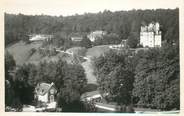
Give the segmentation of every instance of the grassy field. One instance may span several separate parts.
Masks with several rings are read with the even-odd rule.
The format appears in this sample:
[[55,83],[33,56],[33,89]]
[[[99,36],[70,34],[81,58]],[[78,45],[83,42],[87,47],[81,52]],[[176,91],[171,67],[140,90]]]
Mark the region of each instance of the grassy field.
[[[62,57],[62,59],[68,62],[71,62],[71,55],[67,55],[64,53],[58,53],[57,55],[49,57],[48,56],[42,57],[44,56],[40,55],[38,51],[34,52],[36,53],[30,54],[31,49],[34,48],[36,49],[40,47],[41,45],[41,43],[35,43],[25,44],[25,43],[21,41],[19,42],[18,42],[12,45],[7,47],[6,50],[8,50],[13,56],[15,60],[17,65],[21,65],[25,63],[32,63],[37,64],[41,61],[45,61],[44,60],[49,62],[50,61],[55,61],[59,60],[60,57]],[[64,58],[63,56],[64,54]]]
[[29,60],[30,56],[31,58],[30,53],[31,49],[34,48],[36,49],[41,46],[41,43],[35,43],[25,44],[25,43],[21,41],[19,42],[18,42],[12,45],[7,47],[6,50],[8,50],[13,56],[15,60],[17,65],[21,65]]
[[107,46],[109,45],[102,45],[100,46],[95,46],[91,48],[88,49],[86,55],[86,56],[97,57],[98,57],[104,53],[110,50],[111,49]]
[[85,56],[86,55],[86,51],[87,51],[85,47],[72,47],[72,48],[65,50],[68,52],[73,53],[80,56]]

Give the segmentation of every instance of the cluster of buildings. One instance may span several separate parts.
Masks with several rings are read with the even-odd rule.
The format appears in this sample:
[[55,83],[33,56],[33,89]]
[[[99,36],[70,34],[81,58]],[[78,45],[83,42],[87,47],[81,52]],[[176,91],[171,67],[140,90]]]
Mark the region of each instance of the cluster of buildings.
[[[144,47],[161,47],[162,41],[162,33],[160,29],[160,24],[157,22],[153,22],[148,25],[145,25],[141,26],[140,37],[140,43],[138,43]],[[88,37],[92,43],[93,42],[98,39],[102,39],[104,35],[108,34],[107,33],[106,31],[98,30],[92,32],[87,35],[87,39]],[[40,41],[47,40],[47,41],[53,38],[53,35],[34,34],[30,35],[29,34],[30,41],[32,42],[36,41]],[[83,35],[81,34],[74,34],[70,35],[71,40],[75,42],[79,42],[83,40]],[[110,46],[111,49],[118,49],[124,45],[126,45],[123,43],[122,45],[122,43],[118,45]],[[124,40],[122,41],[126,42],[126,40]]]
[[[103,36],[107,34],[107,32],[105,31],[99,30],[95,30],[97,31],[94,31],[88,34],[87,37],[91,42],[94,42],[95,40],[103,38]],[[75,42],[79,42],[82,41],[83,37],[83,34],[72,34],[71,36],[71,40]]]
[[[29,41],[33,42],[36,41],[42,41],[46,40],[47,41],[52,39],[53,37],[53,35],[39,34],[33,34],[29,35]],[[98,39],[103,38],[103,36],[107,34],[107,32],[105,31],[99,30],[95,30],[97,31],[94,31],[88,34],[87,36],[88,40],[89,38],[91,42],[93,42]],[[75,33],[70,35],[71,40],[75,42],[79,42],[83,40],[84,36],[84,34],[81,34]]]

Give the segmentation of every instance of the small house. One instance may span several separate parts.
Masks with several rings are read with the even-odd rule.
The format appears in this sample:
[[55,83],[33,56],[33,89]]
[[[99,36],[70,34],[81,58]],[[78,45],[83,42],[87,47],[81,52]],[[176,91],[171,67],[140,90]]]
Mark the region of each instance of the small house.
[[56,95],[57,91],[55,86],[54,83],[48,84],[50,83],[38,83],[35,89],[35,98],[39,101],[46,103],[52,103],[56,101]]
[[92,32],[87,36],[90,40],[91,41],[93,42],[98,39],[103,37],[103,36],[107,34],[107,32],[99,30]]
[[49,35],[37,34],[31,34],[33,35],[29,35],[29,41],[33,42],[40,41],[44,41],[44,40],[48,41],[52,39],[53,37],[53,35]]
[[79,36],[72,36],[71,39],[73,41],[78,42],[82,41],[83,37]]

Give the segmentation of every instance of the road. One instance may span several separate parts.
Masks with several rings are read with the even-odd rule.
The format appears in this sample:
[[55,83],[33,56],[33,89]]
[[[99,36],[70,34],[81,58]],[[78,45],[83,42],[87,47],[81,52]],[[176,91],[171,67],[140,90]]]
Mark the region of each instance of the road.
[[90,57],[88,55],[86,58],[86,61],[81,64],[82,65],[84,69],[86,74],[87,82],[89,84],[97,84],[97,81],[95,75],[93,73],[94,71],[92,66]]
[[[84,68],[87,80],[87,83],[90,84],[97,84],[97,81],[95,75],[92,73],[94,72],[93,69],[91,62],[91,60],[90,56],[85,56],[87,57],[81,56],[78,57],[83,57],[86,61],[81,64],[83,67]],[[71,55],[73,55],[73,53],[67,51],[63,51],[58,49],[56,49],[57,52],[61,52]]]

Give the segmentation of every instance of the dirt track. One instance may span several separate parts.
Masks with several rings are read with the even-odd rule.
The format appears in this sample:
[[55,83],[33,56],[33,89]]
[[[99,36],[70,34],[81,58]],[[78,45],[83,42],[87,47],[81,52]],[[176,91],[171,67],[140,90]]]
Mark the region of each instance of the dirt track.
[[93,68],[91,63],[91,59],[89,58],[85,61],[87,62],[83,62],[82,65],[85,71],[86,75],[86,76],[88,83],[93,84],[97,84],[97,82],[96,78],[93,73]]

